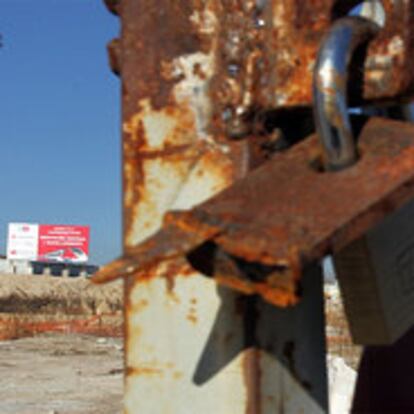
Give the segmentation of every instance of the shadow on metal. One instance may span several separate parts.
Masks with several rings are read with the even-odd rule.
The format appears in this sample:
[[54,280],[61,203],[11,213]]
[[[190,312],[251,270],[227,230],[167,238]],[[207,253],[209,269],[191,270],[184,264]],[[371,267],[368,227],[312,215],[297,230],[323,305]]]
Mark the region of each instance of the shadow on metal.
[[[271,305],[257,295],[251,296],[241,295],[228,288],[219,286],[218,290],[221,300],[221,306],[217,314],[215,322],[201,355],[194,373],[193,380],[195,384],[201,386],[220,373],[225,366],[240,353],[246,352],[247,377],[256,393],[254,400],[257,408],[261,404],[273,404],[277,407],[284,406],[288,413],[289,401],[266,401],[266,389],[275,398],[274,388],[280,383],[292,388],[292,396],[294,392],[293,382],[302,389],[302,394],[308,396],[311,406],[315,404],[323,411],[327,406],[325,347],[322,284],[322,273],[318,264],[306,268],[301,284],[302,299],[297,306],[283,309]],[[232,306],[236,307],[236,312],[243,318],[244,334],[242,342],[237,343],[236,337],[228,336],[228,315],[233,314]],[[263,365],[276,364],[280,369],[271,370],[263,369]],[[311,407],[309,412],[313,412]]]

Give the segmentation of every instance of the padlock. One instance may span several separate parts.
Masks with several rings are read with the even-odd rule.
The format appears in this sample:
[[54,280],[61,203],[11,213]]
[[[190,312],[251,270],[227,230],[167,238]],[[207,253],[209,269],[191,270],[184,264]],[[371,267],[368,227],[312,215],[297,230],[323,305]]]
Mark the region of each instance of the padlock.
[[[401,209],[387,216],[383,221],[333,256],[335,266],[354,343],[366,345],[390,344],[396,340],[414,324],[414,200]],[[361,18],[351,17],[343,19],[334,25],[322,44],[315,69],[314,82],[314,110],[317,129],[324,151],[326,170],[341,170],[355,163],[358,158],[356,142],[352,134],[346,101],[346,63],[352,55],[352,48],[377,31],[375,24]]]

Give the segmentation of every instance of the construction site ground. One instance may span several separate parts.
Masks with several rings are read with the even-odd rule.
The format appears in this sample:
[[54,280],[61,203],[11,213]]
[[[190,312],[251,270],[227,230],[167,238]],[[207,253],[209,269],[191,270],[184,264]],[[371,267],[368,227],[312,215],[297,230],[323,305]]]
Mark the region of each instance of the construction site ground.
[[[0,275],[0,414],[118,414],[122,412],[123,376],[123,286],[121,281],[99,286],[94,285],[87,279],[79,277],[75,278],[44,276]],[[326,287],[325,296],[327,315],[327,337],[328,351],[331,357],[339,357],[349,366],[355,369],[359,362],[360,349],[352,344],[337,287]],[[341,379],[347,371],[341,362],[331,359],[330,365],[336,369],[335,378]]]
[[123,352],[122,283],[117,282],[103,286],[96,286],[84,278],[69,278],[46,276],[0,275],[0,414],[117,414],[122,412],[123,376]]
[[122,340],[118,338],[105,338],[88,335],[50,333],[52,334],[42,334],[32,337],[4,341],[0,342],[0,414],[117,414],[122,412],[123,374]]

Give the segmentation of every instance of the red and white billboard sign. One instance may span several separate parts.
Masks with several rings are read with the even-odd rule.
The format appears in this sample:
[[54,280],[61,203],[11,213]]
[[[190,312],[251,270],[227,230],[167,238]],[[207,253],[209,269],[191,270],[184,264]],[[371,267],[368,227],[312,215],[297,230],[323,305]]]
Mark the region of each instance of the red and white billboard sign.
[[87,262],[89,251],[89,226],[59,225],[52,225],[17,223],[10,223],[9,228],[7,252],[8,259],[20,259],[46,261],[80,263]]
[[68,262],[76,263],[85,262],[88,260],[89,248],[89,227],[85,226],[53,225],[39,225],[39,232],[38,255],[38,260]]

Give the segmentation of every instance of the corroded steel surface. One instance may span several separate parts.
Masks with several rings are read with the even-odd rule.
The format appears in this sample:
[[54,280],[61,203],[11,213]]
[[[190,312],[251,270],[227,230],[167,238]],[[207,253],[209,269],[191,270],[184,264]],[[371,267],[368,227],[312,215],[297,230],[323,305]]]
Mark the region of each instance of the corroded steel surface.
[[[208,199],[245,175],[249,167],[249,144],[245,141],[229,141],[226,133],[234,133],[256,104],[250,93],[258,90],[257,49],[262,47],[260,21],[256,31],[246,40],[247,28],[256,23],[251,1],[185,0],[108,1],[107,5],[122,19],[122,36],[109,47],[111,67],[122,76],[124,180],[124,251],[128,252],[159,229],[168,210],[187,210]],[[318,269],[308,279],[312,287],[301,307],[284,312],[231,289],[227,289],[192,268],[184,258],[175,258],[134,274],[125,280],[125,413],[178,413],[189,412],[227,414],[231,412],[253,414],[295,410],[321,414],[326,406],[326,393],[322,336],[323,326],[319,289],[321,273]],[[241,60],[241,73],[230,86],[235,93],[234,97],[222,90],[229,70],[235,70],[229,55]],[[238,53],[237,38],[242,40],[242,49],[249,49],[248,55]],[[300,330],[299,319],[312,329]],[[277,346],[272,343],[277,336]],[[228,108],[229,102],[236,107]]]
[[295,268],[298,264],[309,262],[329,252],[338,250],[373,226],[387,214],[400,206],[413,196],[414,186],[414,127],[410,124],[376,118],[370,120],[363,130],[359,142],[360,160],[353,166],[340,172],[324,173],[318,171],[315,157],[315,143],[311,138],[283,154],[276,155],[273,160],[207,203],[182,216],[184,223],[196,222],[218,230],[214,240],[228,252],[252,261]]
[[[257,113],[281,107],[310,106],[312,101],[312,70],[321,40],[334,20],[346,15],[359,1],[340,2],[333,0],[294,1],[290,0],[219,0],[178,2],[152,5],[152,2],[135,4],[125,1],[123,8],[119,1],[105,0],[112,13],[119,13],[121,9],[125,20],[123,42],[124,53],[131,63],[124,71],[123,78],[126,82],[124,109],[131,115],[136,109],[136,99],[145,98],[139,105],[158,110],[167,100],[170,108],[179,103],[180,99],[173,99],[170,92],[186,77],[192,72],[193,80],[198,80],[199,91],[194,94],[193,99],[202,99],[207,94],[214,104],[212,108],[204,108],[205,119],[202,129],[219,135],[224,132],[237,137],[251,133]],[[414,90],[413,36],[414,2],[406,0],[384,0],[385,25],[376,38],[370,43],[364,65],[363,83],[359,67],[354,72],[359,84],[363,84],[363,97],[368,100],[391,99],[410,96]],[[184,125],[191,126],[191,117],[186,116],[185,106],[182,105],[181,117]],[[137,28],[146,36],[135,41],[131,34]],[[139,21],[126,20],[136,12],[140,14]],[[116,54],[111,53],[112,63]],[[191,59],[182,59],[191,55]]]
[[122,4],[123,26],[121,44],[123,95],[124,201],[125,205],[124,222],[126,246],[133,245],[153,233],[160,225],[163,214],[174,205],[178,208],[185,208],[208,197],[231,183],[243,168],[243,161],[234,164],[233,160],[242,158],[243,144],[226,145],[220,136],[213,138],[209,129],[209,121],[211,114],[211,104],[208,92],[208,85],[213,75],[216,63],[216,15],[211,1],[201,3],[197,1],[162,2],[150,1],[144,3],[129,1]]
[[[119,8],[123,28],[118,51],[110,61],[119,63],[123,93],[124,213],[124,245],[126,251],[158,230],[165,212],[172,208],[187,209],[205,200],[229,185],[246,171],[246,143],[228,144],[220,133],[213,136],[209,126],[212,110],[209,87],[217,62],[217,16],[213,1],[188,1],[150,0],[145,2],[123,1]],[[205,412],[212,413],[244,412],[249,400],[244,378],[244,356],[239,350],[243,349],[243,317],[238,308],[238,295],[234,292],[219,293],[215,281],[202,276],[183,261],[160,264],[146,272],[143,280],[133,276],[125,282],[125,386],[124,407],[125,413]],[[213,343],[214,349],[206,349],[206,342]],[[215,336],[209,339],[213,327]],[[223,316],[216,322],[218,312]]]
[[[232,286],[246,293],[259,293],[269,301],[281,305],[296,303],[295,292],[285,280],[299,280],[300,271],[309,263],[341,248],[363,234],[381,220],[385,215],[401,206],[414,195],[414,127],[407,123],[373,118],[364,128],[360,137],[360,160],[353,166],[340,172],[324,173],[318,170],[318,159],[315,152],[316,145],[315,138],[309,139],[286,152],[275,156],[271,161],[217,196],[188,212],[173,212],[166,215],[164,229],[142,244],[127,251],[126,257],[98,274],[97,279],[104,280],[112,275],[127,275],[154,265],[154,263],[181,255],[198,246],[204,240],[212,240],[228,254],[245,260],[270,266],[267,276],[255,283],[246,282],[233,270],[223,273],[236,275],[231,279],[239,281]],[[272,290],[282,292],[282,296],[270,294]],[[218,277],[218,282],[223,281],[223,277]]]
[[[286,106],[309,105],[311,101],[312,67],[322,38],[334,19],[344,16],[353,6],[361,2],[353,1],[318,0],[310,1],[272,0],[269,34],[265,55],[271,62],[272,73],[270,81],[272,88],[263,88],[263,100],[272,106]],[[414,5],[413,1],[393,0],[383,0],[383,5],[386,16],[385,26],[369,46],[364,66],[364,81],[363,96],[367,99],[379,99],[412,95],[414,83],[414,64],[411,58],[413,50],[413,36],[412,32],[414,13]],[[355,71],[356,76],[360,76],[359,71]]]
[[[252,131],[255,117],[262,111],[284,107],[310,106],[312,101],[312,71],[321,41],[334,20],[346,15],[359,1],[340,2],[333,0],[296,1],[288,0],[236,1],[211,1],[211,11],[217,19],[210,32],[218,46],[217,63],[215,74],[209,87],[211,95],[215,103],[211,127],[216,131],[225,131],[232,136],[243,136]],[[413,50],[413,35],[414,1],[384,0],[385,24],[377,37],[370,43],[365,61],[355,62],[364,66],[363,75],[359,67],[355,68],[352,84],[363,85],[363,91],[356,90],[351,93],[355,99],[382,100],[411,96],[414,91],[414,64],[411,58]]]

